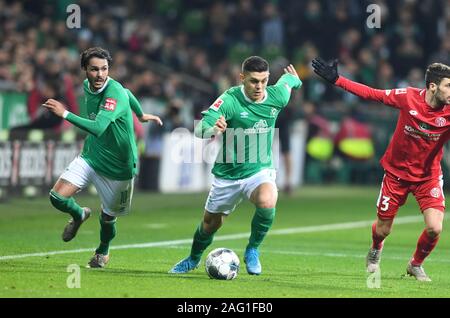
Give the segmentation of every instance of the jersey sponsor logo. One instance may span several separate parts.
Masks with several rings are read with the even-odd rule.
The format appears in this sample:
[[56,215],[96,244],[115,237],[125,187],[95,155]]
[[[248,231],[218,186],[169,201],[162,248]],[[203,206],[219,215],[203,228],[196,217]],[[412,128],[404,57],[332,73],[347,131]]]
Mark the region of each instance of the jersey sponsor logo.
[[422,122],[419,124],[419,128],[422,130],[429,130],[430,128],[430,126],[426,123]]
[[218,111],[220,107],[223,103],[223,100],[222,99],[218,99],[209,107],[216,111]]
[[117,103],[117,100],[112,98],[106,98],[105,103],[106,104],[102,106],[102,108],[108,111],[114,111],[116,107]]
[[443,127],[446,123],[446,119],[442,117],[439,117],[435,119],[435,122],[438,127]]
[[438,141],[440,137],[443,134],[439,133],[430,133],[421,131],[412,127],[408,125],[405,125],[404,128],[404,132],[405,134],[417,139],[421,138],[424,139],[434,141]]
[[262,120],[260,120],[254,124],[252,128],[248,128],[244,130],[244,133],[247,134],[252,134],[265,133],[269,132],[271,128],[268,125],[266,120],[260,119]]
[[431,188],[430,195],[435,198],[439,198],[440,196],[441,191],[440,190],[438,187],[436,187],[432,189]]
[[410,110],[409,113],[414,116],[415,116],[419,113],[418,112],[414,110]]
[[405,88],[401,88],[399,89],[395,89],[395,95],[405,94],[407,93],[407,89]]

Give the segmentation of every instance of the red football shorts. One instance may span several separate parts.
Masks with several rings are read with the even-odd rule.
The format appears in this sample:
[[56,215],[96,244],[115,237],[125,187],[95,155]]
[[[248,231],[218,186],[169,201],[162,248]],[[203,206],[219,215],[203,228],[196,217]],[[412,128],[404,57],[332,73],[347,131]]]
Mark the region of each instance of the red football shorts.
[[398,210],[406,201],[407,197],[410,192],[414,195],[419,205],[422,212],[428,208],[434,208],[443,212],[445,209],[445,199],[443,191],[443,181],[442,177],[419,182],[413,182],[402,180],[390,173],[386,171],[382,183],[379,196],[377,202],[377,213],[379,218],[384,219],[394,219]]

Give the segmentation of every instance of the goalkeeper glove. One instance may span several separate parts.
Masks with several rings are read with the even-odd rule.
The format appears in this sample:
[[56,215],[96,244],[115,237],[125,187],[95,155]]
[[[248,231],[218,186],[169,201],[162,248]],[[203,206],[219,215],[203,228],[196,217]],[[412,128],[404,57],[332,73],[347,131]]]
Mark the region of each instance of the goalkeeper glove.
[[339,76],[337,69],[337,65],[338,63],[337,59],[336,59],[330,63],[325,62],[322,58],[318,57],[312,61],[312,66],[315,73],[323,78],[332,84],[334,84],[337,80]]

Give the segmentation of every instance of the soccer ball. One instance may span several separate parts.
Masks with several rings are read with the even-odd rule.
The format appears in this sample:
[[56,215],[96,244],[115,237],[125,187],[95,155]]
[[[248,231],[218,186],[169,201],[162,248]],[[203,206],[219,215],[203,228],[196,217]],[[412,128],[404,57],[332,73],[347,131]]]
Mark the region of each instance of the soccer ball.
[[230,249],[226,248],[218,248],[211,251],[208,255],[206,259],[205,266],[206,271],[209,277],[213,279],[226,280],[231,280],[236,278],[238,274],[240,265],[240,261],[238,257],[235,252]]

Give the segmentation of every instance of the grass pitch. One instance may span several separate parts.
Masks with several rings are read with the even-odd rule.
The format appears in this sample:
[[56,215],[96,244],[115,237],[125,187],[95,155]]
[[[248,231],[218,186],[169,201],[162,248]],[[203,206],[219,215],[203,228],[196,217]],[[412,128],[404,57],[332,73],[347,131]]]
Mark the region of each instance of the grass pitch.
[[[392,233],[386,242],[382,259],[380,280],[376,281],[365,272],[365,257],[371,241],[370,225],[375,217],[375,204],[380,188],[302,187],[291,198],[280,194],[275,222],[260,250],[263,273],[259,276],[251,276],[246,273],[243,257],[253,211],[251,203],[243,203],[228,218],[204,256],[200,267],[192,272],[181,275],[171,275],[166,272],[178,261],[188,255],[193,233],[201,218],[206,194],[186,194],[172,195],[136,193],[133,200],[133,209],[129,216],[118,218],[117,235],[112,244],[110,264],[105,269],[89,269],[85,267],[99,241],[98,197],[78,196],[78,202],[83,206],[90,206],[96,212],[81,228],[73,242],[65,243],[59,238],[68,216],[55,210],[45,198],[29,199],[16,199],[0,204],[0,297],[70,297],[221,298],[289,298],[329,297],[333,298],[362,297],[450,297],[450,242],[445,227],[438,246],[423,265],[433,282],[421,283],[410,277],[403,277],[407,262],[414,251],[417,240],[424,226],[417,204],[412,196],[400,211]],[[239,255],[242,264],[238,277],[232,281],[220,281],[209,279],[204,269],[204,258],[209,251],[218,247],[229,247]],[[79,288],[72,288],[74,271],[80,266]],[[380,288],[368,288],[376,286],[377,281]]]

